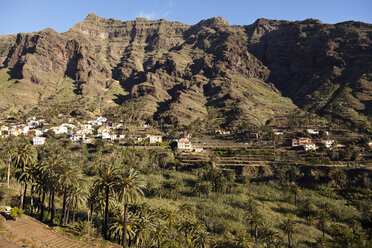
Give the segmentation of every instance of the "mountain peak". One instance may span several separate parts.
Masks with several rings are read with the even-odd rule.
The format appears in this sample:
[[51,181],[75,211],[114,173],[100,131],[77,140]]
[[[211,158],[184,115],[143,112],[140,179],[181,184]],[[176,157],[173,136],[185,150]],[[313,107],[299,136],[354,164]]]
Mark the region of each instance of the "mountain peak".
[[90,13],[89,13],[85,20],[96,21],[102,18],[100,17],[96,14],[97,13],[92,12]]
[[227,22],[225,18],[221,17],[213,17],[208,19],[200,21],[198,24],[199,25],[211,27],[216,26],[230,26],[228,22]]

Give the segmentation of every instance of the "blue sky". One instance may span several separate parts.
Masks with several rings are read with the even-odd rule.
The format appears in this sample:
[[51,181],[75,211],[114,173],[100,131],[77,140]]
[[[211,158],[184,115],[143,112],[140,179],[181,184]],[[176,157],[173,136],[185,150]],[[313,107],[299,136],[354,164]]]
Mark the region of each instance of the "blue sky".
[[140,16],[156,19],[162,18],[174,21],[178,21],[189,24],[195,24],[201,20],[215,16],[222,16],[231,24],[245,25],[253,23],[256,19],[261,18],[288,20],[303,20],[307,18],[315,18],[327,23],[334,23],[351,20],[372,23],[372,0],[262,0],[256,1],[244,0],[147,0],[34,0],[1,0],[0,19],[0,35],[13,33],[39,31],[48,27],[60,32],[67,31],[70,27],[84,19],[92,11],[102,17],[119,19],[125,21],[134,19]]

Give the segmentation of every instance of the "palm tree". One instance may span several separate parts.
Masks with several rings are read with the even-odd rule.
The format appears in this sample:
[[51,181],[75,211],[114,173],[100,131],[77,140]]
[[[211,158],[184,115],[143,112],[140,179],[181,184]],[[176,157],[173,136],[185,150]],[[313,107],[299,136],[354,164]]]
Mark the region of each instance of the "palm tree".
[[297,196],[301,191],[301,189],[296,185],[293,186],[289,189],[292,191],[290,192],[294,194],[295,206],[297,206]]
[[124,221],[123,246],[124,248],[127,247],[126,240],[127,242],[126,235],[127,229],[126,225],[128,210],[128,205],[134,202],[138,196],[143,195],[143,189],[145,188],[145,184],[144,182],[140,177],[138,172],[132,168],[130,170],[122,174],[118,180],[117,181],[116,185],[119,193],[120,199],[124,204],[124,217],[125,223]]
[[74,202],[73,209],[73,213],[72,226],[74,227],[75,218],[76,212],[77,207],[86,203],[87,199],[87,195],[88,195],[85,188],[84,189],[84,185],[86,185],[86,181],[84,181],[81,179],[79,183],[73,187],[70,197],[71,197],[72,202]]
[[193,239],[193,247],[198,248],[204,248],[208,247],[210,240],[210,235],[207,231],[203,230],[202,230],[195,235]]
[[329,218],[328,214],[324,211],[320,211],[317,217],[318,217],[318,223],[322,231],[323,237],[325,237],[325,230],[329,224]]
[[185,244],[188,244],[189,242],[188,236],[189,232],[191,234],[193,228],[193,224],[190,219],[186,219],[184,220],[180,223],[179,224],[177,229],[181,232],[183,232],[185,239]]
[[152,233],[151,237],[152,237],[154,242],[156,242],[158,248],[160,248],[162,242],[167,235],[167,229],[160,223],[158,223],[155,227]]
[[177,216],[174,211],[167,209],[160,209],[161,215],[162,219],[166,221],[168,225],[168,229],[169,231],[172,227],[174,222],[176,221],[177,217]]
[[313,202],[310,198],[306,198],[303,202],[303,206],[302,206],[305,212],[306,216],[310,216],[311,215],[316,211],[316,207]]
[[[17,149],[15,152],[14,157],[14,161],[17,168],[21,169],[21,173],[25,172],[27,166],[29,166],[33,163],[34,163],[36,158],[35,153],[35,152],[30,144],[25,144],[17,147]],[[20,202],[20,209],[23,209],[24,205],[24,201],[25,181],[22,179],[20,179],[21,183]]]
[[252,212],[249,219],[250,223],[254,226],[255,232],[254,230],[255,242],[257,246],[258,240],[258,227],[263,225],[263,219],[262,215],[257,212]]
[[288,240],[288,248],[291,248],[291,243],[292,235],[295,231],[295,228],[296,224],[291,215],[288,215],[286,219],[281,222],[280,228],[286,233]]
[[[134,229],[135,234],[134,238],[136,245],[142,248],[144,247],[148,240],[149,240],[150,234],[154,227],[154,223],[153,216],[149,213],[141,213],[138,217],[135,222],[135,231]],[[125,225],[124,227],[124,233],[125,231]]]
[[60,221],[60,225],[64,224],[66,223],[65,219],[66,213],[66,207],[67,195],[73,186],[78,184],[79,180],[81,177],[80,171],[69,163],[67,163],[64,168],[63,167],[58,181],[58,183],[61,185],[63,197],[63,204],[61,217]]
[[119,178],[118,177],[117,172],[118,168],[116,166],[108,164],[109,165],[105,164],[106,165],[103,165],[99,168],[98,177],[94,185],[94,187],[95,191],[100,192],[104,191],[105,197],[105,208],[103,234],[105,239],[107,240],[108,238],[107,234],[108,228],[108,216],[109,202],[110,190],[116,183]]
[[186,203],[181,204],[178,208],[178,212],[185,218],[188,214],[189,216],[194,210],[194,206],[192,204]]
[[14,154],[15,156],[16,151],[15,147],[11,145],[10,145],[5,148],[6,156],[8,158],[8,162],[7,179],[7,188],[10,188],[10,176],[12,160],[14,159]]
[[251,243],[250,241],[250,237],[248,233],[246,232],[240,232],[235,236],[234,243],[235,245],[241,248],[249,248]]
[[[123,207],[117,203],[116,203],[111,227],[110,230],[112,230],[114,235],[117,235],[119,238],[119,244],[121,240],[121,243],[123,246],[124,238],[124,228],[125,224],[124,207]],[[126,235],[130,237],[134,237],[134,232],[132,228],[134,225],[133,221],[132,223],[132,217],[134,220],[135,216],[130,212],[129,211],[128,216],[129,222],[128,220],[126,224],[127,228],[127,233]]]
[[50,222],[53,224],[55,213],[56,211],[54,202],[55,198],[55,194],[57,193],[59,185],[58,183],[62,168],[64,168],[64,167],[66,163],[65,161],[60,155],[54,154],[44,160],[41,167],[41,171],[45,174],[45,180],[44,182],[49,190],[51,198],[51,210],[50,208],[51,215]]
[[327,241],[324,236],[317,238],[316,241],[315,246],[316,244],[316,248],[326,248],[327,246]]

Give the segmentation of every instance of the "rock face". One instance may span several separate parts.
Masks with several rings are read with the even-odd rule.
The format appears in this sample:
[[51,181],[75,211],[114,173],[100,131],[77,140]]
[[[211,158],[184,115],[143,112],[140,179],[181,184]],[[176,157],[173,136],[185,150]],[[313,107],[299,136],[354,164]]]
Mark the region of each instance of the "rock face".
[[[230,120],[246,119],[255,124],[259,124],[272,117],[283,115],[296,108],[292,101],[299,107],[323,114],[330,114],[357,122],[368,123],[371,116],[372,87],[371,83],[372,53],[371,48],[372,24],[349,22],[331,25],[312,19],[296,22],[259,19],[254,24],[245,26],[231,26],[222,16],[201,21],[193,26],[165,20],[149,20],[142,18],[127,22],[102,18],[91,12],[85,20],[72,27],[68,32],[60,34],[50,29],[30,34],[18,34],[12,46],[4,46],[0,55],[7,53],[3,68],[11,76],[6,78],[7,90],[12,90],[11,80],[22,83],[26,89],[29,85],[44,85],[49,91],[39,89],[31,103],[36,104],[51,98],[58,99],[62,86],[70,90],[70,99],[80,97],[94,101],[102,99],[96,107],[107,107],[134,102],[143,116],[151,116],[169,123],[182,125],[207,115],[208,106],[214,106]],[[3,93],[0,98],[4,104],[15,105],[13,101],[8,101]],[[22,109],[34,107],[24,102]],[[55,82],[70,82],[61,84]]]

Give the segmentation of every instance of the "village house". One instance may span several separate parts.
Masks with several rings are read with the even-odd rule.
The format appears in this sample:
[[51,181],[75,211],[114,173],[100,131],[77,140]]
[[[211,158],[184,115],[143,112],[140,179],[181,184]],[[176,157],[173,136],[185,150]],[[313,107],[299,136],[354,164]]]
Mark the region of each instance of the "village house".
[[31,127],[26,125],[22,125],[20,128],[20,130],[21,134],[25,135],[26,137],[31,129]]
[[90,121],[88,121],[88,124],[91,124],[93,126],[102,126],[104,122],[105,123],[107,120],[107,118],[100,116],[94,120]]
[[149,138],[149,142],[152,143],[162,142],[162,136],[158,135],[150,135]]
[[310,142],[312,142],[310,138],[304,138],[302,137],[298,139],[292,139],[292,147],[302,146]]
[[69,138],[74,142],[82,142],[84,141],[86,137],[85,134],[81,134],[77,133],[78,134],[75,134]]
[[316,150],[316,146],[315,143],[311,142],[308,142],[304,144],[303,147],[305,151],[314,150]]
[[110,129],[106,127],[102,126],[103,127],[100,127],[97,129],[97,133],[100,134],[105,133],[109,133],[110,131]]
[[220,130],[215,130],[215,134],[216,133],[223,135],[229,135],[230,133],[230,131]]
[[328,149],[332,147],[332,146],[335,141],[333,140],[322,140],[321,143],[325,145]]
[[42,145],[46,144],[45,143],[45,139],[47,138],[41,137],[34,137],[33,140],[33,145],[37,146]]
[[40,137],[43,136],[43,132],[41,130],[37,129],[34,130],[35,134],[36,137]]
[[319,130],[311,129],[307,129],[307,132],[312,135],[319,135]]
[[195,147],[193,150],[194,152],[199,153],[203,152],[203,148],[201,147]]
[[275,136],[276,135],[283,135],[284,133],[284,132],[278,129],[274,129],[272,130]]
[[102,139],[107,139],[105,140],[111,139],[111,137],[110,133],[106,132],[103,132],[101,135]]
[[68,128],[64,126],[55,126],[57,127],[53,127],[49,129],[55,132],[54,133],[58,135],[59,134],[67,134],[68,132]]
[[182,138],[178,140],[177,144],[177,148],[180,150],[186,151],[190,151],[191,152],[193,148],[192,147],[192,143],[188,140],[190,139],[184,138]]
[[93,132],[93,130],[92,125],[88,124],[84,124],[80,126],[80,131],[81,133],[86,135],[88,134],[92,134]]

